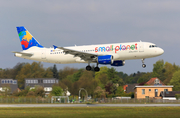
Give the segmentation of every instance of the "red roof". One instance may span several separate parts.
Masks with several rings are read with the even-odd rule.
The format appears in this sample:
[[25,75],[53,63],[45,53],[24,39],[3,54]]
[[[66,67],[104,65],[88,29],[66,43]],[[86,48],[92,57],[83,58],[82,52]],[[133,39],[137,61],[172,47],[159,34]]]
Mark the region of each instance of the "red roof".
[[160,84],[164,85],[164,84],[161,80],[156,77],[156,78],[152,78],[147,82],[145,83],[148,85],[154,85],[154,81],[157,79],[160,81]]
[[126,87],[128,87],[128,85],[124,85],[123,88],[126,92]]

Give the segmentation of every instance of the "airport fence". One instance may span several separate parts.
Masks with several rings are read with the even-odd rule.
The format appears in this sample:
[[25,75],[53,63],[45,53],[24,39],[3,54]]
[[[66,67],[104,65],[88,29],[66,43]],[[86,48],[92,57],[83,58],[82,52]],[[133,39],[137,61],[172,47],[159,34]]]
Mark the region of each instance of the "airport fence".
[[161,99],[138,99],[132,98],[134,99],[129,98],[131,99],[128,98],[122,99],[106,98],[100,98],[102,99],[98,98],[94,98],[96,99],[89,100],[89,102],[96,103],[116,103],[120,104],[118,103],[127,104],[125,103],[129,104],[127,103],[132,104],[130,103],[135,104],[133,103],[137,104],[136,103],[138,104],[151,103],[176,103],[180,104],[180,100],[175,100]]
[[72,103],[70,104],[75,103],[75,104],[78,103],[106,103],[123,104],[141,104],[150,103],[154,104],[152,103],[157,103],[162,104],[160,103],[165,103],[180,104],[180,100],[175,100],[159,99],[133,99],[135,98],[131,99],[127,98],[128,99],[122,99],[106,98],[97,98],[86,100],[78,100],[70,99],[69,102],[67,98],[56,99],[52,100],[51,98],[32,97],[16,97],[18,98],[9,97],[7,98],[0,98],[0,104],[43,104],[60,103]]
[[13,103],[22,104],[27,104],[40,103],[44,104],[45,103],[51,103],[51,98],[44,98],[36,97],[38,98],[32,97],[33,98],[29,97],[20,97],[16,98],[0,98],[0,103],[3,104],[1,103],[9,104]]

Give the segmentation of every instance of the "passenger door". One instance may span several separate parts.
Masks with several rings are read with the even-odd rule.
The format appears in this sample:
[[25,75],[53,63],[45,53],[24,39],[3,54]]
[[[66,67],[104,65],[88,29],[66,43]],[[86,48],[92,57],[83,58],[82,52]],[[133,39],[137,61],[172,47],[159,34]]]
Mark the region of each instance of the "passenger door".
[[43,49],[41,52],[41,59],[46,59],[46,50]]
[[141,42],[139,44],[139,52],[144,52],[144,44],[145,43]]

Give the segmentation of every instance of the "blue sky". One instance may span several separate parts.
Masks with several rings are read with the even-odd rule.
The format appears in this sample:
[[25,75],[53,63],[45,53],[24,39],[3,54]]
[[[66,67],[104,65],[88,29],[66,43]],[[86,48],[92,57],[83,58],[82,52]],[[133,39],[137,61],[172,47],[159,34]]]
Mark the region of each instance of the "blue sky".
[[[117,43],[141,41],[152,42],[165,50],[164,54],[158,57],[146,59],[145,62],[147,66],[144,70],[142,66],[141,60],[127,60],[125,66],[121,67],[116,67],[116,71],[122,71],[129,74],[139,71],[142,72],[151,72],[153,68],[153,64],[162,59],[166,62],[174,63],[180,65],[179,57],[180,43],[180,13],[179,0],[152,0],[148,1],[142,0],[92,0],[50,0],[52,1],[44,0],[33,0],[29,1],[19,0],[14,1],[2,0],[0,3],[0,33],[1,37],[0,50],[1,55],[0,62],[0,68],[12,68],[19,62],[34,62],[32,61],[14,57],[14,54],[10,51],[22,51],[16,29],[16,26],[25,26],[29,31],[40,43],[42,45],[46,47],[54,47],[51,45],[66,46],[95,44],[110,43]],[[77,68],[83,68],[88,64],[57,64],[58,69],[62,69],[67,66]],[[43,63],[44,67],[49,67],[55,64]]]

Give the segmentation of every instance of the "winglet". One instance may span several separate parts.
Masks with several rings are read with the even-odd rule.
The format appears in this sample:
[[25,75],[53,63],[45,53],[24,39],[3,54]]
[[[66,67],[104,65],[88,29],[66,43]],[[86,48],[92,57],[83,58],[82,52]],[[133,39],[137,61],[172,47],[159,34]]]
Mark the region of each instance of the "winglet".
[[58,46],[53,45],[54,49],[58,48]]

